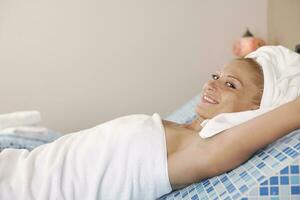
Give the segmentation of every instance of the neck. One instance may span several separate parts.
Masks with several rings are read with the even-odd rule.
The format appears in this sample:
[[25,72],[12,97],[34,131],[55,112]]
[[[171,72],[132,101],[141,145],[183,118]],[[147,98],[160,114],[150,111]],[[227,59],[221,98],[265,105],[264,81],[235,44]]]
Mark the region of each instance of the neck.
[[199,116],[198,117],[191,122],[191,123],[186,125],[186,128],[188,128],[195,131],[199,132],[202,128],[201,124],[205,119]]

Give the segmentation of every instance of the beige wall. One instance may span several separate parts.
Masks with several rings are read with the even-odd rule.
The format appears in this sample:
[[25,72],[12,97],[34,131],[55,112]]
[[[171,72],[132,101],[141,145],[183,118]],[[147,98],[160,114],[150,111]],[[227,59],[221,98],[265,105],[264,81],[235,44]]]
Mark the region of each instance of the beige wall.
[[209,78],[208,74],[219,68],[226,61],[232,57],[231,48],[233,41],[243,33],[247,26],[258,36],[266,39],[267,33],[267,0],[229,0],[225,1],[213,0],[168,0],[164,1],[158,0],[141,1],[137,0],[112,0],[108,1],[80,0],[0,0],[0,61],[1,73],[0,86],[1,96],[0,113],[22,110],[36,109],[41,111],[44,125],[63,132],[69,132],[90,127],[118,116],[136,113],[143,113],[150,114],[154,112],[160,113],[163,117],[200,92],[202,84]]
[[290,48],[294,50],[295,45],[300,43],[300,0],[269,0],[268,11],[268,32],[269,42],[272,44],[278,44],[283,45]]

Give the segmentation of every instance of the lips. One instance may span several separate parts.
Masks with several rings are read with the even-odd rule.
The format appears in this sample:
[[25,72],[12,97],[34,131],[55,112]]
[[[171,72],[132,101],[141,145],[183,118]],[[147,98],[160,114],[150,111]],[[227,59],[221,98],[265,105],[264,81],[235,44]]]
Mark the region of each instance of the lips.
[[211,96],[210,96],[206,94],[205,93],[202,97],[202,101],[205,103],[212,104],[219,104],[219,102]]

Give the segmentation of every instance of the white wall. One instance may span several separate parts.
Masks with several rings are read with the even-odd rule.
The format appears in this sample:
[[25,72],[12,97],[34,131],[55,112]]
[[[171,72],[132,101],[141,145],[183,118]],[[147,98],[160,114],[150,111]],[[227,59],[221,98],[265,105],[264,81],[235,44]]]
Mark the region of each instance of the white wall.
[[44,125],[56,130],[68,132],[90,127],[119,116],[136,113],[144,113],[149,114],[157,112],[164,116],[177,108],[200,91],[202,85],[207,79],[209,73],[219,68],[232,57],[231,50],[233,41],[243,33],[247,26],[258,36],[266,39],[267,33],[267,0],[229,0],[225,1],[213,0],[151,0],[145,1],[135,0],[105,1],[97,0],[0,0],[0,65],[1,73],[0,86],[1,96],[0,113],[22,110],[36,109],[41,111]]
[[294,50],[296,44],[300,44],[300,28],[299,24],[300,16],[300,0],[269,0],[268,7],[268,36],[270,43],[275,44],[279,44],[287,47]]

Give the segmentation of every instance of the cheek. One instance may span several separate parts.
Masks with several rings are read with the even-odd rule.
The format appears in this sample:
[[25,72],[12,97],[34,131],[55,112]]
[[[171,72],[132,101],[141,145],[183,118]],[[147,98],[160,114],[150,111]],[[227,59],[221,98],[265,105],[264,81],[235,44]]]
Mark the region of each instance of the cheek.
[[227,112],[238,112],[242,111],[251,110],[253,105],[253,104],[250,97],[252,95],[242,94],[244,95],[239,95],[232,97],[228,99],[227,100],[224,106],[225,107]]
[[223,113],[232,112],[237,112],[250,109],[249,107],[249,103],[245,101],[249,98],[244,98],[248,96],[247,95],[243,94],[235,93],[228,92],[230,93],[223,94],[222,96],[219,104],[212,106],[205,106],[199,101],[195,110],[195,111],[199,117],[200,116],[206,119],[208,118],[212,118],[219,114]]
[[240,97],[239,95],[231,94],[233,95],[228,95],[223,97],[222,100],[221,104],[219,105],[220,107],[220,112],[238,112],[241,108],[241,104]]

